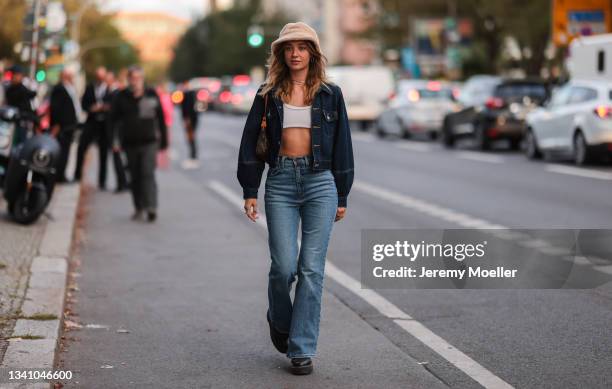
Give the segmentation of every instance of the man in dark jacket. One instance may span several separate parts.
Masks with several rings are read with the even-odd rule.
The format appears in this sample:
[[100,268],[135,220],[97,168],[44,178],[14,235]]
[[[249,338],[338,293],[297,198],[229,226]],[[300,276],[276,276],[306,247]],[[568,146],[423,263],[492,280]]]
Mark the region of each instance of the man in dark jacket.
[[[128,183],[126,173],[126,165],[124,162],[125,157],[118,138],[116,135],[110,116],[110,111],[107,117],[107,135],[108,145],[111,151],[117,184],[115,193],[120,193],[128,189]],[[112,102],[119,92],[125,88],[125,83],[117,80],[113,72],[109,71],[107,73],[106,80],[109,90],[107,97],[108,102],[112,107]]]
[[81,103],[83,111],[87,113],[87,117],[83,131],[79,140],[79,145],[77,155],[77,160],[74,175],[74,180],[80,180],[82,176],[82,171],[85,155],[91,143],[96,142],[99,150],[99,165],[98,184],[100,189],[104,190],[106,186],[107,160],[108,151],[107,120],[107,114],[110,109],[109,92],[109,87],[106,83],[106,69],[103,67],[97,67],[95,75],[96,81],[88,85],[85,90]]
[[158,148],[165,150],[167,146],[167,130],[159,97],[153,89],[146,88],[144,84],[144,75],[142,69],[138,67],[130,67],[128,74],[129,88],[120,91],[113,101],[112,114],[112,121],[120,138],[128,160],[128,166],[131,178],[131,189],[135,211],[132,219],[136,220],[141,219],[145,211],[149,222],[155,221],[157,214],[157,185],[155,179],[155,172]]
[[185,82],[183,92],[183,100],[181,103],[181,111],[187,137],[189,149],[189,158],[183,162],[183,167],[186,169],[191,169],[199,167],[198,161],[197,144],[196,131],[198,124],[198,113],[196,109],[197,97],[195,90],[190,90],[187,83]]
[[73,83],[73,72],[69,69],[64,69],[61,74],[61,81],[53,88],[50,99],[50,118],[51,134],[57,138],[61,148],[61,152],[58,169],[59,175],[58,182],[67,182],[65,171],[73,138],[74,133],[78,125],[81,114],[81,107]]

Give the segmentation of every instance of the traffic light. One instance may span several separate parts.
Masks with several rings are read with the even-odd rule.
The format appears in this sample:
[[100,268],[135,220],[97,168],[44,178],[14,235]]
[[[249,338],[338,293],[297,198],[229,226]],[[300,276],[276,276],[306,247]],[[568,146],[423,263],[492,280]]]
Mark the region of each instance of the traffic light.
[[252,26],[248,29],[247,34],[247,40],[248,44],[252,47],[258,47],[262,45],[264,41],[263,28],[260,26]]
[[45,81],[46,77],[46,71],[42,69],[41,69],[37,71],[35,77],[37,82],[41,83]]

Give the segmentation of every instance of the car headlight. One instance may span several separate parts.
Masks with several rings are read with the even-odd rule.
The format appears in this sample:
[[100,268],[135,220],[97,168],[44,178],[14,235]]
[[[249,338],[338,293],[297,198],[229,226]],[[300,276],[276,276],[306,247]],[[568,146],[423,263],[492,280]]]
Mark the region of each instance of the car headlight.
[[40,168],[44,168],[48,167],[51,161],[51,156],[49,152],[45,149],[38,149],[33,153],[32,158],[32,162],[36,167]]

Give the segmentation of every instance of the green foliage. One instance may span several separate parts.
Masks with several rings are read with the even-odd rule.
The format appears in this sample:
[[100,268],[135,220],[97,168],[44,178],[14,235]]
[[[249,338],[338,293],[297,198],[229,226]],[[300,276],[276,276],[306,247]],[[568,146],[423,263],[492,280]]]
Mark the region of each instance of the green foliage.
[[[463,62],[464,76],[475,72],[494,73],[518,64],[527,74],[537,74],[540,68],[545,64],[544,51],[550,36],[551,0],[430,0],[426,2],[415,0],[380,0],[383,13],[382,39],[384,48],[399,48],[410,44],[410,24],[412,19],[429,17],[442,18],[454,15],[471,19],[474,27],[474,45],[465,55]],[[515,38],[523,51],[526,47],[532,54],[530,58],[524,58],[517,64],[502,61],[501,54],[504,39],[509,36]],[[389,23],[390,20],[395,20],[395,23]]]
[[0,17],[2,21],[0,24],[0,59],[5,59],[17,60],[17,54],[15,54],[13,49],[15,44],[21,40],[22,35],[23,19],[26,13],[26,2],[22,0],[0,0]]
[[[170,66],[170,77],[175,81],[183,81],[193,77],[202,76],[220,76],[230,74],[248,73],[252,67],[264,65],[268,54],[271,41],[277,37],[278,32],[288,20],[281,14],[276,14],[265,21],[258,15],[258,1],[239,5],[224,11],[213,13],[202,19],[189,28],[181,38],[176,46],[174,59]],[[252,24],[262,25],[264,32],[264,43],[258,47],[253,47],[248,44],[247,37],[247,31]]]
[[92,77],[97,67],[102,65],[113,71],[117,71],[120,69],[139,62],[138,55],[136,48],[122,38],[121,34],[112,23],[112,15],[102,13],[94,7],[90,7],[83,15],[80,28],[80,34],[79,39],[82,51],[81,65],[84,70],[87,77]]

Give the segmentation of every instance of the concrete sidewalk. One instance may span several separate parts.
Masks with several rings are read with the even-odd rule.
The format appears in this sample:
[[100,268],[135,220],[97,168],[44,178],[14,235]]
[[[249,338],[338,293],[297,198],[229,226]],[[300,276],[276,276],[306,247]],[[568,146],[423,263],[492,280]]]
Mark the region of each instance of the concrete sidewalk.
[[370,388],[379,387],[429,388],[444,387],[439,381],[326,290],[324,296],[320,338],[314,374],[297,378],[287,371],[289,360],[274,349],[269,339],[266,319],[268,256],[265,232],[251,223],[236,209],[205,188],[205,183],[199,186],[175,170],[158,173],[161,193],[159,219],[156,224],[130,221],[131,202],[128,194],[116,195],[105,191],[91,194],[85,241],[81,251],[81,276],[76,280],[80,291],[73,294],[78,301],[72,308],[83,327],[65,334],[70,340],[60,355],[60,369],[72,370],[76,377],[64,387],[102,388],[168,388],[249,387]]

